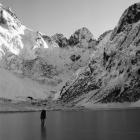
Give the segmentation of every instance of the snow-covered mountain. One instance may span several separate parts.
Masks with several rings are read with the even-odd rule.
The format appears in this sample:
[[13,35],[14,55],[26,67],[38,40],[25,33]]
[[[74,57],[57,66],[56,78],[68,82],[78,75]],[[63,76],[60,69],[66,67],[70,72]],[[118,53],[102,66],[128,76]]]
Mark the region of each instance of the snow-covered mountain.
[[[88,63],[90,56],[95,49],[96,41],[92,37],[90,40],[84,41],[86,44],[90,43],[89,47],[80,47],[76,45],[74,46],[69,44],[69,40],[59,34],[57,34],[51,37],[45,34],[43,34],[38,31],[34,31],[23,25],[10,8],[6,8],[2,5],[0,5],[0,75],[2,75],[0,86],[0,97],[7,97],[16,99],[19,91],[19,97],[26,97],[31,96],[34,98],[42,97],[44,98],[50,96],[55,97],[59,96],[59,93],[62,87],[65,83],[79,68],[84,66]],[[29,89],[26,85],[25,78],[27,78],[30,82],[36,83],[35,86],[41,86],[39,87],[45,86],[45,90],[34,90],[37,88],[32,85]],[[3,79],[6,83],[3,89]],[[9,91],[12,87],[18,89]],[[92,39],[95,41],[92,45],[91,43]],[[5,76],[5,81],[3,75],[5,74],[10,76]],[[64,45],[68,47],[62,47],[61,44]],[[84,28],[80,30],[86,30]],[[27,90],[21,90],[25,88]],[[24,83],[22,88],[22,83]],[[81,42],[81,40],[78,41]],[[11,86],[11,88],[8,87]]]
[[45,42],[43,38],[41,33],[32,31],[21,23],[16,16],[11,10],[10,8],[4,8],[1,4],[0,6],[0,44],[0,56],[2,57],[7,54],[13,54],[21,56],[27,59],[31,59],[35,58],[35,54],[37,49],[40,48],[49,48],[49,46],[47,42]]

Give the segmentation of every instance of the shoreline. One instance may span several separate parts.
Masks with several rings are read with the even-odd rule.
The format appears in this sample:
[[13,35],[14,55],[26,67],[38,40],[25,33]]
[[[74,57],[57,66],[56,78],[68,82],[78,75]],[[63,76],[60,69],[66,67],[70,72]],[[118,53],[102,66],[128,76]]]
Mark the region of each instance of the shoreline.
[[122,110],[136,110],[140,109],[140,105],[139,102],[137,103],[116,103],[100,104],[95,104],[89,103],[85,104],[82,106],[63,105],[57,104],[51,104],[47,106],[43,106],[32,105],[28,103],[15,103],[17,104],[11,103],[0,103],[0,113],[26,113],[35,112],[39,112],[43,109],[44,109],[49,112],[50,111],[77,111],[75,112],[82,111],[105,111]]

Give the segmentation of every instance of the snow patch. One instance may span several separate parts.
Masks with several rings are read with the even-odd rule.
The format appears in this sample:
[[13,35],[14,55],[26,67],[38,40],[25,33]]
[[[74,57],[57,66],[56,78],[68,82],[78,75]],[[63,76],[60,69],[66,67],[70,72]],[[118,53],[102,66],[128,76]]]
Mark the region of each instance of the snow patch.
[[33,49],[40,48],[40,47],[43,48],[48,49],[50,47],[48,45],[44,40],[41,33],[39,32],[37,32],[37,35],[36,44],[35,44]]
[[0,51],[1,51],[4,53],[5,53],[3,49],[3,51],[2,50],[3,48],[2,49],[3,44],[6,48],[6,50],[8,50],[13,53],[17,55],[21,52],[20,51],[24,46],[22,42],[21,37],[18,33],[19,32],[15,32],[15,30],[13,34],[13,30],[9,30],[5,29],[0,26],[0,44],[1,48]]
[[12,99],[16,99],[18,97],[25,97],[25,98],[29,96],[33,97],[34,98],[40,98],[45,99],[47,97],[46,90],[46,86],[41,85],[36,82],[31,80],[27,78],[21,78],[11,73],[10,72],[3,69],[0,69],[0,97],[3,97]]
[[42,37],[41,38],[42,43],[43,41],[44,47],[45,48],[49,48],[47,43],[46,43]]

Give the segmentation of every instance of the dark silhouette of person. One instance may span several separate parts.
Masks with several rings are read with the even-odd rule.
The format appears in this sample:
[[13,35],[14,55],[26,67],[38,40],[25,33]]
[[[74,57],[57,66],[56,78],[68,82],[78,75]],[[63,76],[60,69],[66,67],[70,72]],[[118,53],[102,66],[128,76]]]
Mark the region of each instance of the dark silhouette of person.
[[40,116],[42,128],[43,127],[45,126],[46,114],[46,110],[42,110]]

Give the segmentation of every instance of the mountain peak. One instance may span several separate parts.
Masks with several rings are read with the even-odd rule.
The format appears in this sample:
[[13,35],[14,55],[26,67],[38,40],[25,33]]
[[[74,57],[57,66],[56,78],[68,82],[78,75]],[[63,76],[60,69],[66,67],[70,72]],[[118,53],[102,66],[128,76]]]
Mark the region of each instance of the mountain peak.
[[7,27],[9,29],[18,30],[22,25],[20,21],[17,17],[15,13],[11,10],[12,9],[8,7],[4,7],[1,3],[0,6],[0,25],[4,27]]
[[81,30],[90,32],[88,28],[87,27],[83,27],[78,30]]
[[69,44],[73,46],[76,45],[78,45],[80,47],[88,47],[90,42],[93,42],[93,44],[97,44],[94,42],[96,42],[94,38],[93,39],[93,34],[90,32],[88,28],[84,27],[81,28],[77,30],[70,36],[69,40]]
[[119,34],[121,32],[126,32],[124,31],[128,32],[126,31],[131,30],[132,25],[138,22],[139,22],[140,18],[140,3],[136,3],[132,5],[127,8],[122,15],[119,21],[117,26],[116,26],[115,30],[112,35],[111,40],[115,37],[115,35]]
[[90,35],[91,38],[93,38],[93,35],[87,27],[83,27],[75,31],[73,35],[76,34],[86,35]]

